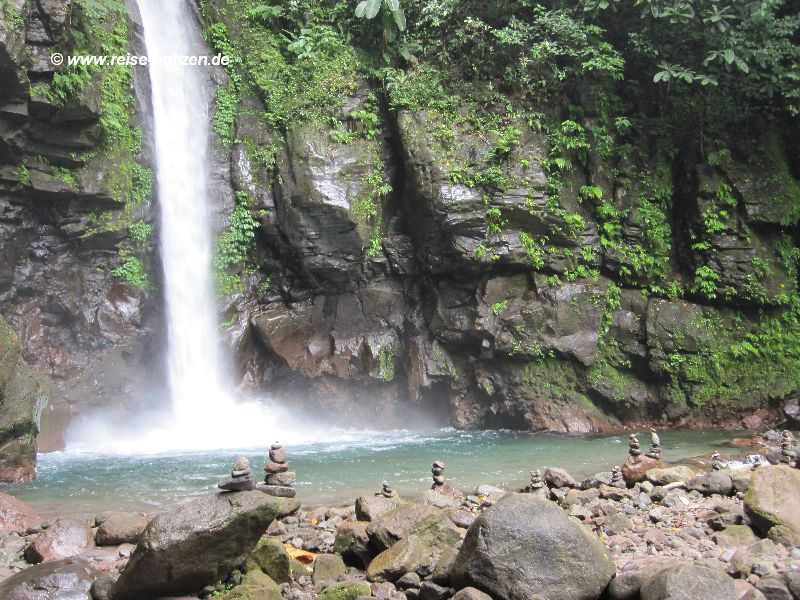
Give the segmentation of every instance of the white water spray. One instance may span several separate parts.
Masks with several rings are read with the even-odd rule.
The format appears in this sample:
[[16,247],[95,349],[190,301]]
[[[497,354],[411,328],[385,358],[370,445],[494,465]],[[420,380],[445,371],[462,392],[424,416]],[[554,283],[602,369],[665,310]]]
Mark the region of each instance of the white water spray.
[[212,200],[209,191],[209,112],[206,67],[183,65],[158,58],[206,54],[198,24],[186,0],[139,0],[147,52],[152,94],[156,171],[161,229],[161,254],[163,263],[168,341],[167,353],[169,386],[173,411],[172,419],[152,416],[145,431],[111,427],[102,419],[86,422],[71,430],[67,450],[78,452],[106,452],[136,454],[264,447],[277,439],[292,445],[338,439],[345,441],[374,436],[375,432],[332,431],[325,424],[315,428],[303,417],[256,402],[234,403],[231,384],[221,367],[216,311],[211,278],[213,235],[211,224]]

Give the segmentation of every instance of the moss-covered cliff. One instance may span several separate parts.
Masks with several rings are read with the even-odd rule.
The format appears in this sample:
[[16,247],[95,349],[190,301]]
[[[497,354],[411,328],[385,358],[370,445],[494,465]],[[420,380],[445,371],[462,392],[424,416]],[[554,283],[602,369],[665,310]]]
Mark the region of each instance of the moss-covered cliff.
[[[800,196],[796,104],[790,67],[798,60],[792,13],[779,1],[751,15],[739,1],[715,17],[697,0],[689,16],[653,2],[650,13],[622,0],[539,5],[521,0],[484,3],[455,0],[398,3],[369,1],[356,12],[356,4],[319,1],[205,0],[197,8],[210,48],[230,57],[227,77],[216,74],[214,187],[227,214],[220,228],[214,266],[221,303],[220,326],[235,352],[242,388],[358,422],[404,424],[414,407],[435,412],[456,426],[591,431],[639,421],[730,424],[759,408],[773,408],[800,390],[800,305],[797,291]],[[0,229],[0,250],[12,259],[0,266],[0,311],[19,332],[32,365],[56,378],[76,411],[132,395],[159,281],[153,255],[148,168],[144,74],[120,68],[83,72],[56,69],[46,60],[52,50],[109,53],[137,47],[136,27],[108,2],[0,0]]]

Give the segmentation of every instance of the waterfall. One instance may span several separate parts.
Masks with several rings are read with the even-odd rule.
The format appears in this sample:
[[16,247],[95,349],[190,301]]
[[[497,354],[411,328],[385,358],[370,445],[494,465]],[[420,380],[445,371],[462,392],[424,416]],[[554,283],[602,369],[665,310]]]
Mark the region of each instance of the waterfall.
[[[165,311],[168,329],[168,381],[176,420],[179,426],[205,423],[227,399],[220,363],[216,314],[211,279],[212,232],[210,223],[211,207],[208,185],[208,110],[203,68],[170,64],[166,61],[153,60],[149,65],[152,94],[157,187],[161,224],[161,253],[164,276]],[[197,26],[186,2],[179,0],[139,0],[146,45],[149,57],[186,56],[202,53],[203,47]]]
[[204,66],[181,65],[174,57],[207,54],[198,23],[187,0],[139,0],[152,94],[157,193],[160,210],[161,258],[163,263],[165,312],[167,327],[167,370],[172,416],[147,415],[145,429],[111,426],[103,416],[88,420],[72,431],[67,449],[78,452],[108,451],[129,454],[262,447],[278,439],[288,443],[303,443],[331,435],[327,427],[313,429],[306,419],[256,401],[234,402],[232,385],[221,366],[218,320],[211,275],[214,234],[212,226],[213,200],[209,188],[209,124],[211,111],[208,104],[210,80]]

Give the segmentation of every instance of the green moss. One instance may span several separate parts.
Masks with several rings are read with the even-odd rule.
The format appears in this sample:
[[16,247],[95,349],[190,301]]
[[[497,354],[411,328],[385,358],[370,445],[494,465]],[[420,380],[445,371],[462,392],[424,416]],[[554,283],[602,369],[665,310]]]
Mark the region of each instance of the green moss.
[[142,261],[138,257],[130,255],[126,250],[120,250],[120,256],[123,261],[122,265],[112,271],[112,275],[122,280],[126,283],[142,290],[147,291],[151,288],[149,276]]
[[222,296],[241,291],[241,279],[239,274],[244,266],[255,239],[255,232],[258,227],[258,223],[253,217],[249,207],[249,197],[243,192],[237,192],[236,197],[237,203],[229,218],[229,227],[217,238],[214,259],[214,270],[217,293]]
[[396,372],[396,362],[397,358],[392,348],[382,348],[379,352],[378,356],[379,364],[379,369],[381,377],[386,383],[388,383],[394,380]]

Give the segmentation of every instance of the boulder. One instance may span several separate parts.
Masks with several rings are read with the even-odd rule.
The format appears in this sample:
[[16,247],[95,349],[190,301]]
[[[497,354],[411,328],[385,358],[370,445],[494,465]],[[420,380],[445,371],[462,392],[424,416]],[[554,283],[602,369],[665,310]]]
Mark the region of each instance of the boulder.
[[529,494],[519,494],[506,497],[480,515],[469,529],[451,572],[451,579],[457,588],[472,586],[482,590],[498,600],[521,600],[541,596],[553,600],[596,600],[614,576],[615,566],[611,556],[595,535],[567,516],[562,510],[552,503]]
[[617,575],[611,582],[608,588],[608,596],[610,600],[640,600],[640,591],[644,584],[650,581],[655,575],[668,568],[682,563],[673,559],[668,559],[650,563]]
[[475,588],[471,587],[467,587],[460,590],[453,596],[453,600],[492,600],[491,596]]
[[19,572],[0,583],[0,598],[10,600],[92,600],[92,596],[90,591],[97,574],[94,568],[84,559],[65,559],[36,565]]
[[256,547],[247,559],[244,566],[245,571],[249,571],[257,569],[269,576],[272,580],[278,583],[289,583],[292,581],[291,562],[291,557],[287,552],[282,542],[278,538],[266,537],[259,541]]
[[42,562],[59,560],[73,557],[88,551],[94,547],[94,539],[91,530],[85,525],[77,521],[66,519],[59,519],[47,529],[37,535],[25,551],[25,557],[27,561],[34,564]]
[[346,574],[346,567],[341,556],[334,554],[322,554],[315,559],[312,579],[315,586],[320,584],[325,581],[330,582],[337,582],[340,578]]
[[356,519],[360,521],[373,521],[383,514],[396,508],[402,503],[399,497],[387,498],[382,495],[377,495],[373,496],[362,496],[357,499],[355,507],[356,515]]
[[694,477],[687,482],[687,489],[698,491],[705,495],[714,495],[714,494],[726,496],[730,495],[733,491],[733,481],[730,475],[722,471],[712,471],[707,473],[703,473]]
[[24,534],[27,530],[38,526],[41,522],[41,518],[35,509],[26,503],[12,496],[0,492],[0,534],[6,534],[11,533]]
[[345,522],[340,525],[337,531],[334,543],[334,552],[341,554],[344,559],[351,562],[357,560],[361,562],[364,567],[368,564],[374,552],[369,545],[369,537],[367,533],[368,522],[356,521],[354,522]]
[[641,600],[737,600],[736,591],[733,580],[722,572],[708,567],[695,565],[678,565],[662,570],[643,585],[640,592]]
[[572,476],[564,469],[552,467],[548,467],[544,472],[543,478],[548,487],[554,487],[558,488],[565,487],[573,488],[578,487],[578,484]]
[[624,480],[629,486],[646,480],[646,473],[653,469],[664,469],[669,466],[660,460],[654,459],[643,454],[637,457],[629,457],[621,468]]
[[210,584],[227,579],[231,571],[244,563],[271,522],[277,517],[298,510],[298,501],[276,499],[258,491],[213,493],[171,511],[158,515],[145,529],[135,550],[112,590],[112,600],[142,600],[197,591]]
[[763,593],[757,590],[756,588],[746,581],[738,579],[733,582],[736,588],[737,600],[767,600]]
[[221,596],[219,600],[283,600],[280,587],[267,575],[258,569],[247,573],[244,577],[241,583]]
[[138,542],[139,537],[146,527],[149,521],[147,517],[139,514],[122,512],[120,513],[112,513],[101,523],[95,535],[95,541],[98,546],[106,546],[119,545],[125,543],[130,543],[134,544]]
[[370,584],[366,582],[340,582],[327,587],[317,596],[318,600],[355,600],[360,596],[371,596],[372,592]]
[[390,510],[371,523],[367,528],[367,532],[373,545],[380,550],[385,550],[402,538],[407,536],[417,525],[427,517],[443,515],[441,511],[433,506],[421,504],[409,504]]
[[409,572],[431,573],[436,565],[436,559],[448,549],[452,548],[461,538],[459,531],[444,514],[440,513],[425,518],[410,529],[407,535],[374,558],[367,569],[368,578],[375,581],[387,580],[394,581]]
[[693,478],[695,473],[692,469],[686,466],[679,465],[673,467],[652,469],[646,472],[646,479],[657,486],[663,486],[672,483],[687,481]]
[[714,534],[713,539],[719,546],[728,547],[746,547],[753,543],[758,539],[749,526],[745,525],[729,525],[723,530]]
[[800,471],[784,465],[758,467],[751,478],[750,485],[744,499],[744,509],[746,514],[757,528],[763,533],[767,533],[770,528],[776,525],[780,525],[800,536],[800,506],[797,501],[800,496]]

